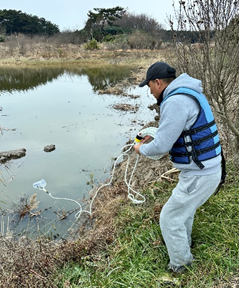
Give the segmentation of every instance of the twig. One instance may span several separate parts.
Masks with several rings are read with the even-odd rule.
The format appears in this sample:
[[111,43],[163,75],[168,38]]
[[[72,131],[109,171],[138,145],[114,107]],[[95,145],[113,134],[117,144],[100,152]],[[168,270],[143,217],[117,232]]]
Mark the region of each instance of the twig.
[[30,269],[30,271],[40,278],[43,279],[44,279],[46,278],[40,275],[32,269]]

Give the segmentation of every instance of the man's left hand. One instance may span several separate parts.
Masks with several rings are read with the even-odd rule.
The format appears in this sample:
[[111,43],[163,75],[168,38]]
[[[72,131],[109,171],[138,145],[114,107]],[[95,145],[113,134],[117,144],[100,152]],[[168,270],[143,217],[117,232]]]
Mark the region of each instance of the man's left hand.
[[134,149],[137,154],[140,154],[139,150],[140,148],[143,144],[142,142],[138,144],[136,144],[134,145]]
[[135,144],[134,147],[135,152],[139,154],[140,154],[139,150],[142,145],[147,141],[152,138],[150,137],[152,136],[146,135],[148,136],[145,136],[139,144]]

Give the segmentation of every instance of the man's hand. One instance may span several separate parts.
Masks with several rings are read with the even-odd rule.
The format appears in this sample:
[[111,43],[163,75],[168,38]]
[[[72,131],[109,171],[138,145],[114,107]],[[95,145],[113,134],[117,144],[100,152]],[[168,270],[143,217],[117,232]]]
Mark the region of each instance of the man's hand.
[[146,136],[145,136],[139,144],[135,144],[134,147],[135,152],[139,154],[140,154],[139,150],[142,145],[152,137],[148,135]]
[[143,144],[142,142],[138,144],[136,144],[134,145],[134,149],[137,154],[140,154],[139,150],[140,148]]

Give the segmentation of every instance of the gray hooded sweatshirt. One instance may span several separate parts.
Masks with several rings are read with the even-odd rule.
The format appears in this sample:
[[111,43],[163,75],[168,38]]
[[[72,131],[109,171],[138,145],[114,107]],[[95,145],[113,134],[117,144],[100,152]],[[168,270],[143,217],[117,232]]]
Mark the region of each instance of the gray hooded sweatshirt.
[[[150,143],[141,145],[139,152],[145,156],[153,156],[165,154],[170,151],[173,145],[177,140],[183,131],[188,129],[193,125],[197,118],[199,111],[199,104],[189,96],[183,94],[179,94],[168,98],[168,99],[161,104],[160,109],[160,122],[154,138]],[[183,173],[190,175],[206,175],[218,172],[221,168],[221,155],[202,162],[205,167],[201,170],[191,158],[190,164],[173,163],[174,167],[178,169]],[[167,86],[163,93],[163,99],[174,90],[181,87],[190,88],[202,94],[202,88],[201,81],[191,77],[185,73],[182,74]]]

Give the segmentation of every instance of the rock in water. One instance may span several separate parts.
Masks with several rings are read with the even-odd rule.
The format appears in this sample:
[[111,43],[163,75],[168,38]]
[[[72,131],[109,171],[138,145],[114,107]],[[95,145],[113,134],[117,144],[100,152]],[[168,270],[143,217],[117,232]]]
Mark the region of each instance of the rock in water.
[[44,147],[44,151],[46,152],[50,152],[55,150],[55,145],[51,144],[52,145],[47,145]]

